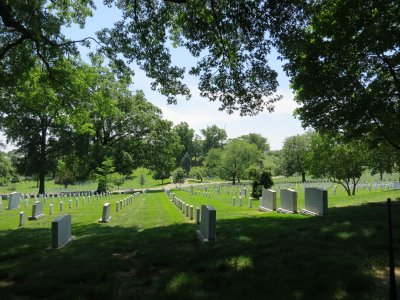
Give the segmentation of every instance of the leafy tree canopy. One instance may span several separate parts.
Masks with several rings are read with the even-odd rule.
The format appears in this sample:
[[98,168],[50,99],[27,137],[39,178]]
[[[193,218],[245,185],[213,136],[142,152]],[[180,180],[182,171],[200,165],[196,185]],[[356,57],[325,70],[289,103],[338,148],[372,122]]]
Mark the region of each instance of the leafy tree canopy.
[[199,77],[199,88],[202,96],[221,103],[221,108],[230,112],[237,110],[242,114],[254,114],[264,109],[272,110],[272,104],[281,97],[274,95],[277,87],[277,73],[267,65],[272,43],[268,37],[265,16],[273,6],[266,1],[247,1],[141,0],[134,1],[104,0],[105,5],[114,6],[122,11],[122,17],[112,28],[106,29],[99,28],[97,37],[89,37],[79,41],[68,40],[61,32],[62,27],[74,24],[84,27],[86,18],[92,15],[95,6],[92,0],[59,1],[25,0],[0,0],[0,51],[0,78],[9,80],[3,84],[12,84],[12,78],[24,73],[38,57],[50,72],[53,64],[61,57],[77,53],[77,44],[88,46],[91,42],[97,43],[100,52],[109,57],[112,65],[122,75],[128,75],[127,64],[133,61],[146,72],[147,76],[154,79],[152,87],[168,97],[168,103],[174,103],[178,94],[189,96],[189,88],[181,82],[185,72],[184,68],[173,66],[168,48],[170,41],[176,46],[185,47],[199,61],[188,73]]

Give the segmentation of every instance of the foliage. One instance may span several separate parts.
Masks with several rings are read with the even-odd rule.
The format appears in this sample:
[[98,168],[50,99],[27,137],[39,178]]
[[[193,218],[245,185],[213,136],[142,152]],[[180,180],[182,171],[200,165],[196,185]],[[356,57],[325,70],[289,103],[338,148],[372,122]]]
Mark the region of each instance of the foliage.
[[0,0],[0,15],[3,27],[0,33],[0,79],[7,79],[7,83],[12,84],[12,80],[32,66],[32,60],[39,58],[42,64],[51,72],[53,63],[61,58],[76,55],[77,51],[77,44],[88,46],[94,41],[99,52],[107,56],[111,65],[119,76],[125,78],[134,73],[128,71],[127,66],[133,62],[154,80],[151,87],[167,97],[169,103],[175,103],[177,94],[189,96],[189,88],[181,82],[185,72],[184,68],[173,66],[168,47],[171,40],[174,46],[185,47],[199,62],[188,71],[190,75],[198,77],[200,94],[212,101],[220,101],[221,107],[230,113],[238,109],[242,115],[251,115],[266,109],[271,111],[273,102],[281,97],[275,95],[277,87],[277,72],[271,69],[266,62],[271,51],[272,41],[267,38],[268,22],[264,21],[270,7],[265,1],[185,1],[161,0],[137,1],[108,0],[104,3],[121,11],[121,19],[111,28],[97,28],[97,40],[91,37],[76,41],[68,40],[61,32],[63,27],[78,25],[82,28],[95,6],[93,1],[82,0],[70,1],[45,1],[31,0],[28,4],[21,0],[10,1]]
[[310,1],[303,9],[297,8],[297,13],[293,14],[285,26],[281,26],[274,34],[278,40],[280,51],[287,60],[285,68],[291,80],[292,87],[296,92],[295,98],[301,106],[296,110],[304,126],[336,134],[340,132],[347,140],[360,139],[372,133],[379,143],[383,138],[400,151],[400,114],[399,97],[400,91],[399,70],[399,37],[400,29],[397,22],[400,8],[400,1],[387,1],[359,0],[355,1],[339,0],[337,1]]
[[195,166],[197,167],[192,167],[189,174],[190,178],[195,178],[201,182],[203,181],[203,176],[205,175],[205,171],[203,167],[201,167]]
[[75,174],[73,172],[70,168],[68,168],[65,162],[61,160],[58,160],[57,166],[55,180],[53,181],[57,184],[62,184],[67,189],[68,185],[75,184],[76,180]]
[[290,176],[297,172],[302,173],[302,181],[305,182],[305,173],[307,166],[307,156],[310,151],[310,140],[312,135],[311,131],[301,135],[292,136],[285,139],[283,145],[280,155],[281,159],[282,168],[285,172],[285,176]]
[[185,177],[186,176],[185,171],[183,168],[179,167],[173,171],[171,175],[172,175],[172,182],[175,183],[184,183]]
[[0,184],[4,185],[6,183],[11,180],[15,177],[15,171],[13,167],[10,159],[2,152],[0,152]]
[[230,179],[234,185],[237,179],[240,183],[240,179],[245,175],[248,168],[253,164],[257,164],[261,165],[262,161],[262,153],[258,150],[256,146],[240,139],[233,139],[222,149],[214,149],[210,151],[206,158],[205,163],[206,168],[212,173],[218,172],[222,178]]
[[358,141],[354,141],[347,143],[342,142],[339,138],[326,135],[314,134],[311,140],[311,151],[309,155],[309,162],[310,173],[314,176],[320,178],[328,178],[333,182],[337,183],[343,186],[349,196],[355,194],[356,188],[361,176],[367,165],[367,147],[365,144]]
[[368,154],[368,165],[371,169],[372,175],[379,173],[381,181],[384,173],[391,173],[394,171],[396,164],[396,152],[394,148],[386,142],[376,143],[369,146],[373,149],[369,149]]
[[24,175],[36,175],[40,178],[39,193],[45,193],[45,176],[51,171],[55,170],[57,161],[56,156],[61,149],[62,141],[66,132],[79,127],[81,120],[86,120],[85,115],[87,111],[83,109],[82,94],[82,83],[80,79],[85,74],[80,66],[73,65],[72,61],[64,61],[56,66],[58,71],[63,74],[64,81],[71,83],[71,88],[67,90],[62,86],[55,85],[47,73],[36,64],[26,76],[18,79],[12,89],[4,90],[4,94],[0,94],[2,98],[0,102],[0,126],[9,141],[13,142],[17,147],[18,156],[17,157],[20,172]]
[[175,152],[176,148],[180,146],[179,142],[179,138],[172,129],[172,122],[164,120],[157,120],[153,125],[152,129],[149,133],[147,141],[147,160],[146,164],[153,172],[153,179],[162,179],[162,184],[165,179],[169,178],[171,172],[175,166]]
[[186,122],[182,122],[175,126],[174,126],[173,130],[179,137],[181,146],[181,151],[178,151],[176,157],[176,161],[178,162],[183,158],[186,153],[188,153],[189,157],[189,159],[193,156],[194,152],[194,129],[190,128],[188,124]]
[[204,137],[202,144],[203,149],[202,150],[204,155],[205,155],[212,149],[217,148],[221,148],[225,145],[227,137],[227,133],[226,133],[225,129],[218,128],[215,124],[211,126],[207,126],[207,128],[205,129],[201,129],[201,133]]
[[252,185],[252,191],[251,196],[256,199],[259,199],[262,195],[262,188],[268,189],[272,187],[274,183],[273,182],[272,177],[270,172],[266,171],[262,171],[253,182]]
[[114,161],[110,158],[106,158],[102,163],[100,167],[96,168],[96,172],[95,174],[98,179],[98,185],[97,192],[102,193],[102,192],[106,192],[112,187],[111,180],[111,174],[115,172]]
[[185,154],[182,158],[180,163],[184,170],[185,170],[186,174],[189,174],[191,167],[191,162],[190,157],[188,153],[185,153]]
[[271,149],[268,143],[267,138],[264,137],[260,134],[256,133],[248,133],[250,134],[240,136],[239,138],[244,140],[251,144],[252,144],[256,145],[259,150],[263,153]]
[[112,179],[112,183],[117,186],[118,190],[121,185],[123,185],[126,180],[124,176],[120,176],[120,175],[118,176],[114,176]]

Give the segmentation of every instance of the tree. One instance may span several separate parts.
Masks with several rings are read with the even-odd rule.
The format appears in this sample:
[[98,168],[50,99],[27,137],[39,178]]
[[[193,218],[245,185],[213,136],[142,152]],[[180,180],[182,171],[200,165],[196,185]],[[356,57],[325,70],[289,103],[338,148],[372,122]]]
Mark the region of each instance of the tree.
[[148,154],[148,159],[145,164],[153,171],[153,178],[157,180],[161,179],[163,184],[164,179],[169,178],[171,172],[175,166],[175,150],[179,145],[179,138],[172,129],[172,122],[165,120],[158,120],[153,125],[146,141],[146,147]]
[[21,159],[19,164],[23,169],[24,175],[37,175],[39,179],[39,193],[43,194],[45,190],[45,177],[51,170],[55,170],[57,161],[56,156],[60,149],[60,141],[65,131],[73,130],[86,121],[86,111],[83,107],[81,86],[79,78],[84,74],[82,68],[69,61],[65,61],[57,67],[59,72],[64,74],[64,81],[74,83],[69,90],[54,86],[47,73],[42,70],[37,64],[28,75],[17,80],[15,87],[4,92],[0,104],[0,126],[9,140],[16,144]]
[[279,41],[279,48],[287,62],[284,67],[291,79],[292,87],[296,93],[295,99],[301,106],[297,111],[304,126],[308,126],[335,134],[339,133],[348,140],[359,139],[372,133],[379,143],[383,138],[398,150],[400,150],[400,108],[399,104],[400,86],[400,53],[399,42],[400,28],[397,23],[400,7],[400,1],[387,1],[359,0],[353,1],[339,0],[337,1],[311,1],[302,9],[298,7],[297,12],[287,24],[276,29],[273,34]]
[[342,142],[338,136],[333,137],[327,135],[313,134],[311,141],[311,151],[309,155],[309,168],[312,175],[318,178],[328,178],[333,182],[342,185],[346,191],[348,195],[355,195],[356,187],[364,170],[366,169],[367,161],[367,148],[366,144],[359,141],[354,141],[346,143]]
[[256,145],[259,150],[264,153],[269,150],[270,150],[270,147],[267,141],[267,138],[263,137],[261,134],[255,133],[251,133],[249,134],[240,136],[239,138],[244,140],[251,144],[252,144]]
[[251,196],[256,199],[259,199],[262,195],[262,188],[268,189],[272,187],[273,183],[271,173],[268,173],[270,172],[263,170],[265,171],[260,172],[257,177],[253,180],[252,187],[252,191]]
[[305,174],[307,166],[307,156],[310,150],[310,141],[312,133],[308,131],[308,133],[301,135],[292,136],[285,139],[281,153],[281,159],[282,167],[284,171],[286,176],[290,176],[297,172],[301,172],[302,176],[302,182],[306,182]]
[[230,113],[238,109],[242,115],[252,115],[264,109],[272,110],[272,104],[281,97],[275,95],[277,84],[277,72],[271,69],[267,64],[272,42],[268,37],[268,24],[265,20],[266,13],[263,9],[271,9],[267,1],[188,1],[166,0],[135,1],[109,0],[105,4],[114,6],[122,11],[122,18],[110,29],[99,29],[96,39],[90,37],[77,41],[68,40],[61,32],[62,27],[76,24],[83,28],[87,17],[91,15],[94,8],[93,1],[80,0],[72,1],[44,1],[0,0],[0,15],[2,27],[0,33],[0,83],[13,85],[12,79],[26,72],[32,65],[32,60],[39,58],[43,66],[51,72],[53,64],[60,58],[76,54],[76,44],[88,45],[94,41],[100,52],[106,54],[119,75],[128,75],[127,65],[132,62],[144,70],[147,76],[154,79],[152,87],[168,97],[168,103],[175,103],[177,94],[189,96],[189,88],[181,82],[185,69],[171,65],[171,58],[167,45],[171,39],[174,46],[185,47],[199,62],[189,70],[189,74],[199,77],[199,87],[201,95],[213,101],[220,101],[221,107]]
[[15,172],[10,159],[4,153],[0,151],[0,184],[3,185],[9,181],[14,176]]
[[245,174],[248,167],[253,164],[258,163],[261,167],[262,163],[262,153],[258,150],[256,146],[239,139],[233,139],[222,149],[214,149],[210,151],[206,158],[206,167],[210,170],[216,171],[217,170],[222,178],[229,178],[233,184],[236,184],[236,179],[239,183],[240,180]]
[[124,184],[125,180],[126,181],[124,176],[114,176],[112,179],[112,183],[117,186],[117,187],[119,191],[119,187]]
[[185,172],[183,168],[179,167],[173,171],[172,174],[172,179],[173,183],[183,183],[185,178]]
[[179,136],[180,140],[180,144],[183,146],[181,151],[177,153],[177,161],[178,163],[187,152],[188,154],[190,159],[193,155],[194,153],[194,140],[193,142],[194,136],[194,130],[190,128],[188,124],[185,122],[181,122],[173,128],[174,132]]
[[181,161],[181,165],[185,171],[187,175],[188,174],[189,174],[191,166],[191,162],[190,157],[188,153],[184,153],[186,154],[182,157]]
[[217,127],[216,125],[211,125],[213,126],[207,126],[207,128],[205,129],[201,129],[201,133],[204,137],[203,144],[202,142],[203,150],[203,154],[206,155],[211,149],[216,148],[221,148],[225,145],[227,137],[227,134],[225,130]]
[[195,178],[201,182],[203,181],[204,171],[204,169],[205,168],[196,166],[197,167],[192,167],[189,174],[190,178]]
[[74,184],[76,182],[76,178],[73,172],[74,171],[69,168],[68,168],[65,162],[61,160],[58,160],[57,165],[55,180],[54,180],[56,184],[62,184],[66,188],[70,185]]
[[368,165],[371,169],[372,175],[379,173],[380,177],[380,180],[382,180],[383,174],[384,172],[391,173],[394,171],[396,159],[396,152],[392,146],[386,142],[381,142],[383,143],[371,145],[372,149],[369,149],[368,154]]
[[96,168],[96,172],[95,174],[98,179],[98,185],[97,192],[100,192],[99,193],[108,191],[112,186],[111,184],[111,180],[110,175],[115,172],[114,161],[110,158],[106,158],[102,163],[100,167]]

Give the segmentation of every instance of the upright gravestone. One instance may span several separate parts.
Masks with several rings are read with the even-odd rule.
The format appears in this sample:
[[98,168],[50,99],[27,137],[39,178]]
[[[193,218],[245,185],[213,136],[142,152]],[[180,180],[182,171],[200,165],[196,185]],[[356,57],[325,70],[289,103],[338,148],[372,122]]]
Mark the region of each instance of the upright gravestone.
[[262,188],[262,196],[260,199],[260,203],[259,210],[262,211],[275,211],[276,209],[276,191],[270,189],[266,189]]
[[53,220],[52,223],[52,244],[51,248],[56,249],[61,247],[65,245],[74,239],[74,236],[71,236],[71,216],[72,215],[68,214],[66,215],[60,216]]
[[296,213],[297,211],[297,191],[296,191],[289,189],[281,189],[280,192],[281,203],[281,207],[277,209],[278,212],[283,213]]
[[50,204],[49,207],[49,215],[52,215],[54,210],[53,206],[54,208],[53,204]]
[[37,201],[33,203],[32,210],[32,216],[29,217],[29,220],[36,220],[41,218],[44,217],[43,210],[43,203],[41,201]]
[[17,192],[12,192],[8,197],[8,210],[12,210],[18,208],[19,206],[21,195],[21,194]]
[[215,241],[215,237],[216,217],[216,211],[214,207],[210,205],[202,205],[201,210],[201,218],[200,229],[196,232],[198,237],[200,241],[204,242],[211,241]]
[[62,201],[59,203],[60,207],[60,211],[63,211],[63,206],[64,208],[63,201]]
[[248,199],[248,208],[252,208],[252,199],[250,196]]
[[20,212],[19,217],[19,225],[20,227],[24,225],[25,221],[25,214],[24,212]]
[[235,206],[235,197],[233,197],[232,200],[232,206]]
[[238,206],[242,207],[242,198],[240,195],[238,201]]
[[327,190],[316,188],[305,188],[305,208],[300,211],[301,214],[316,215],[323,215],[327,214],[328,208],[328,195]]
[[196,219],[195,217],[196,224],[200,224],[200,208],[198,207],[196,207]]
[[102,218],[98,220],[100,221],[98,222],[104,223],[108,223],[110,220],[111,219],[110,214],[110,207],[111,207],[110,203],[106,203],[103,205],[103,209]]
[[189,210],[189,216],[190,220],[193,220],[193,207],[194,206],[190,205]]

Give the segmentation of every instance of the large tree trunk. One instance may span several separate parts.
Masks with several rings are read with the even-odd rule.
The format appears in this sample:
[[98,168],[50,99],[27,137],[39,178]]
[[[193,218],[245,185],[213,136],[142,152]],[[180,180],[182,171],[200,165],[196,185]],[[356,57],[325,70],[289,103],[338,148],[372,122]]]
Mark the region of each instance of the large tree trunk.
[[40,147],[40,156],[39,177],[39,194],[44,194],[45,192],[45,179],[47,171],[46,147],[47,130],[47,126],[44,124],[46,120],[42,120],[42,127]]
[[303,183],[306,182],[305,171],[303,171],[301,172],[302,176],[302,181]]
[[39,173],[39,194],[44,194],[45,192],[45,173],[44,175],[42,171],[40,175]]

